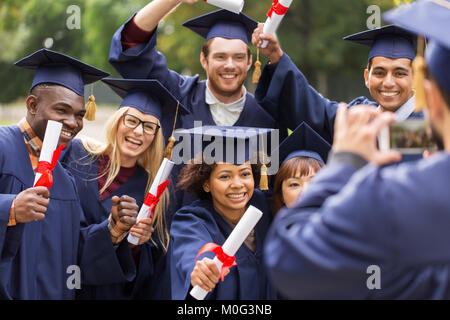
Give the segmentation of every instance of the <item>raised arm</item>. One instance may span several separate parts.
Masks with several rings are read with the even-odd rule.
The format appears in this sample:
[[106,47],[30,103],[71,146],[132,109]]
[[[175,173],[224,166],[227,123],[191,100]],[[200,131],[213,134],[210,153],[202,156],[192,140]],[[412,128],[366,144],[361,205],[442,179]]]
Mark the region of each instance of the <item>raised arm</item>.
[[192,84],[197,81],[197,77],[186,77],[181,75],[174,71],[168,69],[166,59],[163,54],[156,49],[157,41],[157,26],[161,19],[182,2],[187,3],[193,3],[198,0],[154,0],[127,21],[117,30],[113,36],[108,60],[117,71],[125,78],[150,79],[157,79],[179,99],[185,97]]
[[[312,87],[302,73],[281,48],[276,36],[268,34],[261,34],[264,24],[260,23],[253,33],[252,38],[252,43],[261,50],[261,52],[269,58],[270,62],[264,69],[255,92],[255,96],[259,103],[282,125],[294,130],[299,124],[305,121],[324,138],[331,143],[333,135],[333,125],[338,103],[325,98]],[[266,48],[260,48],[263,40],[267,40],[268,44]]]
[[154,0],[149,3],[138,12],[135,17],[134,21],[138,27],[145,31],[149,32],[154,30],[162,19],[173,10],[178,7],[182,3],[194,4],[199,0]]

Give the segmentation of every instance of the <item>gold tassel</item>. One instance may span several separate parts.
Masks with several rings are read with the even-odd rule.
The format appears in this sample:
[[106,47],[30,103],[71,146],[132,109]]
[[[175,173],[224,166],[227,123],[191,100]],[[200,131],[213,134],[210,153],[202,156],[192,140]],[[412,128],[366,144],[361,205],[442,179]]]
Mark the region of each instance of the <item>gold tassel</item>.
[[254,65],[254,71],[252,77],[252,82],[255,84],[257,84],[261,75],[261,63],[259,60],[259,49],[257,49],[257,59]]
[[175,131],[177,116],[179,108],[180,103],[181,102],[177,101],[177,104],[175,116],[171,137],[169,138],[169,142],[167,146],[166,147],[164,154],[164,158],[166,158],[169,160],[173,159],[172,158],[172,151],[176,140],[173,135],[174,131]]
[[91,95],[90,95],[85,107],[86,109],[85,118],[90,121],[94,121],[95,120],[96,108],[95,98],[93,94],[93,83],[91,86]]
[[261,149],[260,154],[262,158],[261,174],[260,179],[259,187],[261,191],[265,191],[269,189],[268,186],[268,182],[267,167],[265,163],[265,157],[264,140],[261,140],[261,144],[262,148]]
[[267,168],[265,164],[262,164],[261,169],[261,173],[260,184],[260,190],[264,191],[269,189],[268,187],[268,183]]
[[172,152],[174,145],[174,144],[176,140],[172,135],[169,139],[169,142],[165,150],[164,157],[165,158],[169,159],[167,160],[172,160]]
[[427,104],[426,92],[424,87],[424,83],[426,70],[426,62],[423,56],[424,50],[424,41],[425,41],[423,37],[419,37],[418,42],[418,49],[416,57],[413,62],[414,78],[414,86],[416,93],[415,101],[416,105],[415,112],[419,112],[425,108]]

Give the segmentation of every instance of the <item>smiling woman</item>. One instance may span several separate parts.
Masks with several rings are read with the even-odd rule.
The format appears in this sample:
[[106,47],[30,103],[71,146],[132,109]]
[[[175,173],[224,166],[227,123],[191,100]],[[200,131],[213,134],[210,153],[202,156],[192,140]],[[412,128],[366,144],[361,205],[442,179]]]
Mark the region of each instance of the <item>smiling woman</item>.
[[[190,130],[192,139],[196,139],[200,134],[203,142],[202,152],[196,155],[180,172],[178,187],[196,196],[200,199],[178,210],[173,217],[170,232],[172,241],[169,250],[171,265],[172,299],[186,299],[189,288],[198,285],[211,293],[205,299],[273,299],[276,295],[268,281],[262,263],[262,245],[271,220],[270,208],[264,194],[255,188],[255,181],[259,181],[260,169],[259,159],[253,155],[257,151],[249,142],[252,133],[245,134],[245,128],[235,127],[203,127]],[[235,256],[239,268],[235,268],[226,273],[224,282],[219,283],[220,273],[212,259],[211,253],[203,253],[196,259],[196,255],[205,244],[212,242],[221,245],[228,237],[245,212],[249,205],[253,205],[265,213],[263,217],[238,251]],[[211,149],[210,140],[216,146],[214,155],[210,154]],[[253,137],[271,130],[261,130],[260,134],[253,131]],[[240,154],[246,154],[242,159],[238,159]],[[228,163],[218,159],[227,159]]]
[[[132,284],[124,282],[109,286],[85,286],[78,295],[83,299],[151,299],[166,299],[170,296],[160,288],[169,287],[164,282],[164,274],[160,274],[157,270],[164,270],[165,256],[169,240],[165,217],[165,210],[168,203],[168,193],[164,192],[154,211],[153,220],[149,218],[140,220],[134,225],[129,225],[119,217],[115,217],[111,214],[113,205],[126,196],[134,199],[138,207],[141,207],[163,159],[164,143],[160,122],[163,113],[171,112],[178,105],[176,100],[157,80],[109,79],[102,80],[124,99],[119,108],[111,115],[106,124],[105,144],[90,138],[77,139],[70,145],[64,156],[63,162],[75,177],[82,204],[86,209],[87,220],[92,224],[108,220],[110,229],[114,230],[113,241],[123,250],[132,250],[138,273]],[[124,239],[128,232],[139,239],[138,247],[128,243]]]

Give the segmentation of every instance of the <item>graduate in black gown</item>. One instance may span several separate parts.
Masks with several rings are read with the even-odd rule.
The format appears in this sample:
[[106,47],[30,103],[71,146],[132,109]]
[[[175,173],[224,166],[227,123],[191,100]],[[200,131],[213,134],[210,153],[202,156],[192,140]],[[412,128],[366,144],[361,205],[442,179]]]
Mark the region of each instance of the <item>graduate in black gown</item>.
[[[136,275],[132,263],[132,257],[114,249],[107,223],[87,225],[73,178],[58,162],[53,170],[53,184],[50,190],[45,187],[32,188],[48,119],[63,123],[58,145],[69,144],[73,138],[83,128],[83,118],[86,112],[84,101],[84,85],[99,80],[108,74],[70,57],[50,50],[42,49],[17,62],[17,66],[35,70],[35,74],[29,95],[26,100],[28,111],[26,117],[17,125],[0,127],[0,299],[74,299],[76,290],[88,284],[105,284],[112,283],[118,279],[130,280]],[[136,219],[137,209],[124,202],[122,210],[115,208],[115,215],[131,222]]]
[[[162,161],[164,152],[164,143],[160,123],[163,113],[174,113],[178,103],[174,98],[157,80],[133,79],[103,79],[123,100],[119,108],[109,119],[106,125],[106,142],[101,142],[85,137],[74,140],[61,161],[75,177],[77,187],[88,223],[96,224],[109,218],[112,205],[115,197],[128,196],[136,200],[137,205],[141,207]],[[114,285],[104,286],[93,286],[84,288],[79,295],[79,299],[170,299],[170,290],[165,293],[159,289],[168,289],[162,278],[165,266],[165,257],[169,240],[165,212],[168,202],[167,190],[163,195],[155,210],[153,221],[149,218],[140,220],[129,232],[141,239],[137,246],[130,244],[126,241],[127,232],[117,231],[115,242],[119,245],[123,239],[124,246],[130,248],[136,263],[137,275],[133,282],[119,282]]]
[[[282,50],[276,36],[262,34],[263,24],[259,24],[252,36],[252,43],[259,48],[263,54],[267,55],[270,61],[264,68],[255,93],[256,99],[280,124],[293,130],[304,121],[321,136],[331,144],[334,133],[334,121],[339,102],[329,100],[313,88],[301,71],[291,60],[287,53]],[[395,25],[390,25],[376,29],[364,31],[345,37],[344,39],[370,48],[368,56],[368,63],[364,73],[365,84],[371,94],[369,98],[364,96],[358,97],[348,103],[349,108],[356,105],[372,105],[377,106],[383,111],[396,112],[397,121],[403,121],[409,118],[423,118],[423,113],[414,111],[414,104],[413,75],[412,62],[415,57],[414,37],[412,33]],[[261,48],[262,40],[268,40],[267,48]]]
[[[171,242],[169,248],[172,288],[172,298],[176,300],[190,298],[189,292],[193,286],[198,285],[210,292],[205,299],[232,300],[244,300],[273,299],[278,296],[267,278],[266,271],[262,263],[263,256],[262,247],[272,217],[266,197],[256,187],[259,180],[260,168],[257,159],[250,156],[249,137],[259,134],[268,134],[267,130],[251,133],[237,132],[238,127],[204,127],[193,130],[186,130],[182,132],[187,139],[191,136],[192,140],[206,138],[202,143],[204,152],[196,155],[195,159],[184,167],[180,175],[179,187],[196,195],[200,199],[180,209],[174,215],[170,230]],[[263,211],[263,216],[235,255],[237,265],[227,271],[223,282],[219,281],[220,273],[212,259],[215,255],[210,252],[200,254],[196,261],[196,256],[204,245],[208,243],[223,244],[250,204]],[[236,147],[241,143],[245,144],[245,150],[237,154]],[[234,143],[226,149],[225,144]],[[188,147],[187,152],[196,147]]]

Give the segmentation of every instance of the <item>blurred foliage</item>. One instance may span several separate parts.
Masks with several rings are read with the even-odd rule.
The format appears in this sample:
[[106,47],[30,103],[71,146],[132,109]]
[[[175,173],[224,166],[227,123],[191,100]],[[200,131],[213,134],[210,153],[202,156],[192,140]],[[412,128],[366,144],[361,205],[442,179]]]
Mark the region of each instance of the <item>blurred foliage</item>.
[[[0,102],[9,102],[27,94],[33,76],[32,72],[18,69],[12,65],[17,60],[49,44],[49,48],[72,56],[118,76],[107,60],[112,36],[117,28],[149,1],[146,0],[0,0],[0,43],[5,50],[0,51]],[[330,76],[343,75],[351,77],[360,77],[361,72],[367,62],[367,49],[341,40],[344,36],[366,29],[366,22],[369,16],[366,10],[369,5],[378,5],[382,12],[393,7],[396,0],[294,0],[277,33],[283,48],[313,83],[319,74]],[[184,21],[217,8],[200,1],[192,6],[183,4],[165,18],[158,28],[159,35],[157,48],[165,54],[170,68],[184,74],[200,74],[203,79],[205,76],[199,62],[200,50],[204,39],[181,26]],[[259,21],[264,21],[272,0],[246,0],[244,13]],[[71,15],[66,9],[72,5],[79,6],[81,15],[81,24],[79,29],[70,30],[66,24]]]

